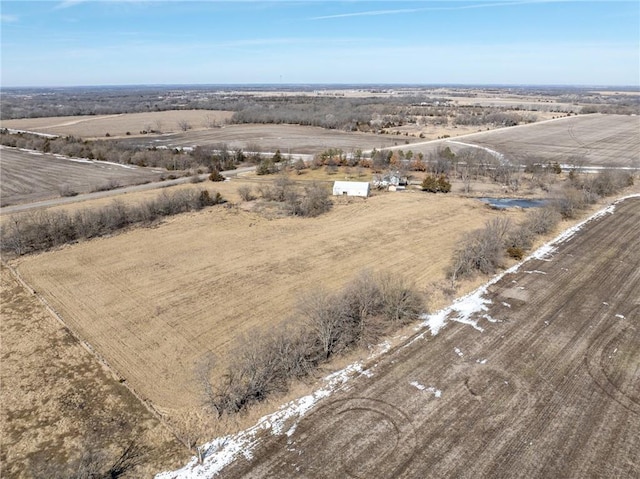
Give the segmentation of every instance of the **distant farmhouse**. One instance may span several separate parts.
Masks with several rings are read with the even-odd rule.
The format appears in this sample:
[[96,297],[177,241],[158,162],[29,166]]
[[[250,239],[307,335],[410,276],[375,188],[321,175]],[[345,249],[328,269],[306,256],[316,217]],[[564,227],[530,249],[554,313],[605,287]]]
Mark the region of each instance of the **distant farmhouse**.
[[381,189],[389,188],[389,190],[394,191],[398,189],[404,189],[408,183],[408,178],[405,176],[403,176],[398,172],[394,173],[389,173],[385,175],[374,175],[372,182],[374,187]]
[[367,182],[341,181],[335,181],[333,188],[333,196],[350,196],[365,197],[365,198],[369,196],[370,184]]

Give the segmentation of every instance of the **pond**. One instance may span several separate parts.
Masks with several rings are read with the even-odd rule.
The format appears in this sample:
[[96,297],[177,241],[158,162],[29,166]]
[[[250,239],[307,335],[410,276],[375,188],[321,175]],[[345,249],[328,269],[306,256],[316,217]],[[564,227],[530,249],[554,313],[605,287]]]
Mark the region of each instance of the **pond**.
[[483,197],[484,198],[479,198],[482,202],[486,203],[495,208],[502,209],[510,208],[515,207],[523,208],[540,207],[544,206],[548,200],[538,199],[505,198],[501,198]]

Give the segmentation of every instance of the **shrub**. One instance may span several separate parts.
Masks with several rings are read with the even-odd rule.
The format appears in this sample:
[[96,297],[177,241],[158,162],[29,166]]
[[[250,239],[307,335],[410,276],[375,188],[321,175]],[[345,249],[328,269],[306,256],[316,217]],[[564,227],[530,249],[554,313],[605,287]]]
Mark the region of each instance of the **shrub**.
[[218,182],[226,180],[224,179],[226,178],[222,175],[220,173],[218,170],[214,169],[209,176],[209,180],[213,182]]
[[447,193],[451,191],[452,184],[447,180],[446,175],[441,175],[437,177],[434,175],[429,174],[425,176],[421,186],[423,191],[436,193],[439,192]]
[[263,159],[258,165],[256,169],[256,175],[262,175],[272,174],[277,171],[277,167],[272,159]]
[[450,276],[453,281],[461,277],[468,276],[476,272],[480,272],[484,274],[493,274],[502,261],[504,244],[510,227],[510,220],[507,218],[495,218],[487,223],[484,228],[468,235],[456,252],[455,251],[450,271]]
[[59,188],[59,190],[60,196],[65,197],[72,197],[78,195],[78,192],[72,188],[72,186],[68,184],[62,184]]
[[251,201],[255,199],[253,192],[251,187],[246,185],[242,185],[238,187],[237,191],[239,195],[243,201]]
[[508,256],[517,260],[521,260],[524,256],[524,252],[523,248],[515,246],[511,246],[507,248],[507,252]]

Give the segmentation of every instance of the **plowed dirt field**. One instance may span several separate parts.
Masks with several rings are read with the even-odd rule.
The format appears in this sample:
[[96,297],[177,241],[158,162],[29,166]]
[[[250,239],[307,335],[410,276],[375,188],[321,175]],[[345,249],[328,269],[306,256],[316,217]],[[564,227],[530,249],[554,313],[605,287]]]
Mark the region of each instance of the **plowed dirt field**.
[[597,477],[637,478],[640,474],[640,248],[640,198],[635,197],[618,204],[614,212],[591,221],[544,258],[530,260],[489,287],[483,298],[492,302],[472,319],[477,325],[450,323],[435,336],[419,333],[385,356],[377,365],[348,383],[348,389],[328,397],[286,434],[265,437],[246,459],[243,455],[220,475],[226,478],[304,477],[399,478],[481,477],[574,478]]

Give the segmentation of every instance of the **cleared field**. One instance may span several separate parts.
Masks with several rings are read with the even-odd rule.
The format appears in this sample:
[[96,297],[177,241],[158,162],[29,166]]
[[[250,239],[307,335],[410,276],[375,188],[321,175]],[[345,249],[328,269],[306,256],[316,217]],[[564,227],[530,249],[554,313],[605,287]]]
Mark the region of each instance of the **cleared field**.
[[[486,310],[475,305],[472,325],[452,322],[435,336],[419,332],[327,399],[296,424],[284,426],[276,435],[263,435],[257,444],[223,471],[224,478],[303,477],[399,478],[432,477],[558,477],[569,478],[602,477],[635,478],[639,476],[640,414],[640,249],[629,246],[640,243],[640,197],[617,204],[615,212],[591,221],[543,259],[533,259],[504,276],[481,296]],[[197,477],[186,472],[182,475],[172,474],[165,477]]]
[[247,124],[240,124],[205,130],[196,130],[155,137],[140,137],[121,140],[125,143],[142,146],[191,147],[198,145],[204,146],[225,143],[231,149],[241,148],[250,151],[257,147],[262,151],[274,151],[279,148],[282,153],[314,154],[330,148],[339,148],[347,152],[360,148],[364,150],[403,144],[410,139],[401,136],[381,135],[357,132],[348,132],[337,130],[330,130],[317,127],[293,125]]
[[122,186],[160,180],[162,170],[125,165],[119,165],[105,162],[69,159],[54,155],[21,150],[0,146],[0,205],[4,206],[32,202],[60,196],[63,184],[76,193],[84,193],[96,190],[114,182]]
[[3,478],[60,477],[52,473],[48,475],[40,469],[67,463],[93,448],[118,455],[133,439],[148,449],[143,468],[138,470],[138,477],[148,476],[159,468],[178,465],[185,453],[166,428],[159,423],[126,388],[119,384],[69,332],[55,320],[34,295],[23,288],[4,265],[0,266],[1,284],[2,319],[0,329],[2,337],[0,378],[3,386],[0,390],[0,411],[2,439],[0,458]]
[[593,166],[616,166],[640,168],[640,117],[623,115],[603,115],[595,114],[574,117],[516,128],[503,129],[466,136],[464,140],[503,153],[509,159],[521,160],[531,158],[541,161],[556,161],[561,164],[573,164]]
[[64,136],[69,135],[78,136],[86,139],[93,138],[104,138],[108,132],[111,137],[124,137],[127,132],[137,136],[142,131],[156,130],[165,133],[182,131],[178,123],[183,120],[188,122],[191,128],[206,128],[214,124],[221,124],[231,117],[234,112],[222,111],[198,110],[174,110],[170,111],[139,113],[130,113],[109,115],[32,118],[5,120],[0,123],[0,127],[20,130],[24,130]]
[[17,267],[29,284],[47,299],[71,328],[92,345],[136,391],[164,412],[196,405],[200,392],[194,376],[194,367],[209,352],[224,356],[234,339],[277,324],[288,316],[301,292],[320,286],[331,288],[339,287],[363,269],[396,271],[413,278],[423,287],[442,278],[452,252],[464,232],[482,226],[487,219],[500,214],[473,200],[408,192],[397,195],[384,195],[336,205],[331,213],[315,219],[286,218],[273,220],[239,210],[221,207],[173,218],[154,228],[136,230],[115,236],[70,246],[57,251],[18,260]]
[[427,157],[436,153],[438,149],[448,146],[455,152],[475,145],[502,154],[509,161],[521,163],[529,159],[542,162],[557,162],[561,164],[584,166],[627,167],[640,168],[640,117],[624,115],[592,115],[567,117],[530,124],[481,132],[465,134],[449,140],[445,139],[414,143],[393,148],[406,150],[411,149],[414,154],[421,152]]

